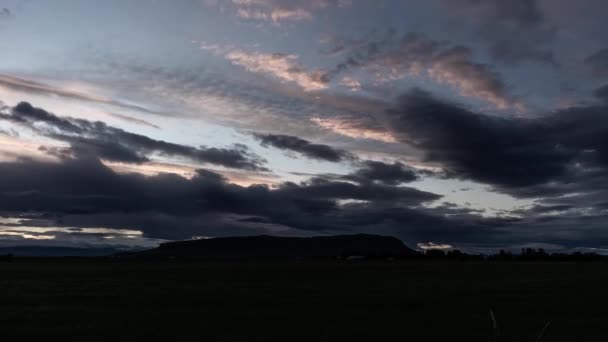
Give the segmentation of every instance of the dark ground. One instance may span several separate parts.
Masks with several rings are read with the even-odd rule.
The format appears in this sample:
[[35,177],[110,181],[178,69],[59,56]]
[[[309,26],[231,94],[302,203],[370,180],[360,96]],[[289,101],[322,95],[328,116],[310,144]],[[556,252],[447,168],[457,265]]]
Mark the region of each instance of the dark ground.
[[608,335],[608,263],[561,264],[549,263],[383,262],[173,262],[89,260],[19,260],[0,264],[0,332],[4,338],[48,338],[60,337],[81,338],[85,341],[116,339],[169,338],[173,341],[189,340],[206,341],[493,341],[489,309],[494,311],[505,341],[535,341],[537,334],[548,320],[552,321],[542,341],[605,340]]

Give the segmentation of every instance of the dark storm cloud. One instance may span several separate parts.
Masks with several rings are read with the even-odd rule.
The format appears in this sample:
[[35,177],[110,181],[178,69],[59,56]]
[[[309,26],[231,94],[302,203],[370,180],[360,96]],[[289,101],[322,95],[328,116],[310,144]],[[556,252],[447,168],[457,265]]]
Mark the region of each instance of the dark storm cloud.
[[116,141],[101,139],[89,139],[78,136],[61,135],[58,139],[70,143],[70,148],[62,149],[54,149],[46,147],[40,148],[44,151],[47,151],[49,154],[61,157],[65,157],[71,154],[78,155],[93,155],[106,160],[130,163],[142,163],[150,160],[145,155]]
[[[263,146],[272,146],[276,148],[295,152],[299,153],[310,158],[333,162],[350,161],[359,167],[355,172],[344,176],[333,177],[334,180],[345,180],[361,184],[395,186],[404,183],[412,182],[418,179],[418,173],[413,169],[399,162],[395,162],[391,164],[377,161],[365,160],[361,160],[346,151],[337,149],[327,145],[315,144],[303,139],[297,137],[284,135],[260,134],[254,134],[255,138],[261,141]],[[339,189],[345,190],[351,186],[347,183],[340,183]],[[316,178],[316,185],[323,184],[322,178]],[[379,186],[375,191],[385,189]],[[336,187],[332,190],[338,190]],[[360,197],[356,199],[365,199]],[[334,186],[337,184],[330,184]]]
[[330,146],[321,144],[316,144],[304,139],[298,137],[286,135],[266,134],[254,134],[254,137],[261,142],[262,146],[271,146],[280,149],[299,153],[309,158],[314,159],[323,160],[331,162],[339,162],[352,157],[348,152],[334,148]]
[[[349,233],[363,232],[396,235],[412,245],[420,241],[448,242],[457,246],[483,246],[498,248],[510,245],[540,241],[556,243],[571,247],[600,245],[608,240],[605,230],[599,229],[600,215],[589,218],[565,217],[549,222],[541,217],[515,218],[483,218],[473,211],[451,205],[428,208],[423,205],[441,198],[441,196],[411,188],[369,183],[360,184],[317,178],[299,184],[285,183],[273,188],[264,185],[242,186],[228,183],[223,177],[202,169],[191,179],[168,174],[149,177],[136,174],[120,174],[113,171],[94,158],[79,157],[62,159],[58,162],[46,162],[27,160],[0,163],[0,214],[6,217],[21,217],[23,226],[34,225],[36,221],[44,221],[49,225],[59,227],[102,227],[119,229],[142,230],[144,238],[185,239],[195,236],[214,236],[268,234],[278,227],[278,234],[288,228],[292,234],[313,235],[320,232]],[[553,211],[566,210],[566,205],[553,204]]]
[[[79,157],[63,159],[59,162],[44,162],[27,160],[11,163],[0,163],[0,212],[21,214],[30,213],[35,214],[44,213],[63,219],[76,216],[83,222],[89,219],[89,227],[108,222],[95,222],[95,218],[110,215],[136,217],[148,215],[152,217],[171,217],[175,220],[189,222],[202,215],[234,215],[265,218],[270,223],[308,230],[350,229],[348,225],[336,225],[338,218],[343,215],[337,200],[362,200],[374,205],[398,205],[414,207],[441,198],[434,194],[407,187],[391,187],[373,184],[356,185],[351,183],[316,179],[301,184],[285,183],[274,189],[261,185],[243,187],[229,183],[220,175],[200,169],[192,179],[167,174],[150,177],[134,174],[117,174],[94,158]],[[154,237],[172,237],[189,238],[193,232],[176,232],[165,226],[166,231],[153,231]],[[115,221],[111,228],[126,228],[132,221],[121,222]],[[147,227],[140,222],[136,228],[148,232]]]
[[577,161],[587,167],[599,167],[603,168],[608,166],[608,116],[605,115],[608,111],[608,106],[604,105],[599,106],[573,107],[559,111],[547,118],[550,124],[551,131],[549,131],[547,138],[567,148],[572,148],[577,149],[580,154]]
[[594,96],[599,99],[604,100],[602,101],[608,102],[608,84],[605,85],[599,88],[594,91]]
[[477,25],[478,34],[486,43],[492,56],[498,61],[510,64],[531,61],[556,65],[557,63],[551,44],[555,37],[556,28],[547,21],[540,8],[537,0],[515,0],[511,1],[493,0],[447,0],[443,2],[456,13],[461,13],[466,16]]
[[585,165],[576,165],[573,167],[569,168],[567,173],[561,178],[554,181],[541,183],[525,187],[501,189],[516,197],[525,198],[536,198],[538,203],[546,205],[567,204],[580,208],[591,208],[596,207],[601,200],[597,199],[607,196],[608,172],[605,167]]
[[14,121],[25,122],[41,122],[57,128],[57,129],[71,133],[82,133],[82,129],[68,120],[56,116],[40,108],[36,108],[26,102],[22,102],[14,107],[13,115]]
[[359,183],[376,182],[387,185],[399,185],[397,184],[412,182],[418,179],[418,175],[415,170],[399,162],[395,162],[391,164],[375,161],[361,161],[361,168],[350,175],[343,177],[345,178]]
[[[117,129],[98,122],[59,117],[23,102],[4,118],[26,125],[46,135],[70,143],[70,150],[44,148],[47,152],[61,158],[57,164],[23,160],[19,163],[5,163],[0,166],[5,182],[0,182],[0,211],[16,213],[30,212],[51,214],[73,224],[85,224],[92,226],[107,224],[114,228],[123,228],[133,224],[156,237],[188,238],[201,228],[202,222],[212,223],[209,214],[218,220],[217,226],[230,226],[230,232],[241,231],[243,222],[229,224],[219,218],[228,215],[249,216],[266,220],[270,223],[309,231],[322,230],[350,230],[353,223],[340,208],[339,201],[363,201],[371,207],[392,205],[414,207],[437,200],[442,196],[407,187],[388,186],[415,179],[413,171],[399,163],[361,162],[361,169],[343,179],[314,178],[301,184],[285,183],[274,189],[263,186],[242,187],[228,183],[219,175],[200,169],[192,180],[170,175],[151,177],[117,174],[100,163],[98,158],[134,162],[144,162],[148,158],[140,151],[185,155],[184,147],[157,141]],[[306,152],[320,158],[347,157],[343,152],[307,142],[296,146]],[[179,232],[163,231],[153,218],[158,218],[162,222],[183,222],[184,230]],[[297,138],[289,137],[287,141],[300,143]],[[342,180],[356,181],[356,185]],[[327,148],[335,154],[326,154]]]
[[493,185],[502,190],[521,195],[532,189],[549,191],[551,189],[560,192],[555,184],[569,184],[575,181],[590,181],[588,170],[599,168],[601,175],[608,166],[608,127],[607,106],[576,107],[565,109],[537,119],[506,118],[476,113],[454,104],[438,100],[426,92],[416,89],[402,96],[397,107],[387,112],[388,124],[394,135],[403,142],[413,145],[425,152],[426,160],[441,165],[449,175],[473,180]]
[[[250,152],[245,145],[236,145],[231,148],[211,148],[202,146],[198,148],[152,139],[146,136],[132,133],[107,125],[101,121],[93,122],[81,119],[59,117],[42,109],[34,107],[28,103],[22,102],[13,108],[12,115],[4,114],[1,118],[25,125],[51,138],[69,143],[72,149],[63,153],[93,154],[106,159],[117,161],[138,163],[148,160],[148,155],[155,153],[167,156],[184,157],[200,162],[224,166],[230,168],[261,171],[266,169],[262,166],[264,160]],[[48,127],[43,127],[39,125],[44,124]]]
[[595,52],[589,56],[584,60],[585,65],[590,69],[594,77],[598,77],[602,78],[608,76],[608,47]]
[[399,203],[409,206],[439,199],[441,196],[434,194],[407,187],[388,186],[381,184],[368,183],[358,184],[357,185],[346,182],[340,182],[328,180],[321,178],[315,178],[302,184],[287,183],[277,190],[281,193],[300,198],[337,199],[371,201],[388,201],[392,203]]
[[459,177],[472,179],[477,181],[509,187],[516,187],[532,185],[562,176],[566,171],[567,164],[574,156],[573,152],[537,135],[544,130],[544,123],[530,120],[508,119],[474,113],[458,106],[435,99],[430,94],[420,90],[414,90],[401,97],[399,107],[388,112],[387,117],[391,128],[400,139],[425,151],[427,160],[440,163],[447,171]]
[[94,158],[81,157],[77,159],[67,158],[58,163],[49,163],[25,160],[17,163],[0,163],[1,174],[6,175],[0,182],[2,201],[0,207],[5,211],[27,212],[28,211],[60,214],[73,213],[95,213],[112,212],[155,211],[170,214],[189,213],[205,209],[205,204],[196,200],[197,184],[203,185],[204,189],[211,189],[222,181],[220,176],[202,171],[191,181],[175,175],[164,175],[149,177],[133,174],[117,174]]

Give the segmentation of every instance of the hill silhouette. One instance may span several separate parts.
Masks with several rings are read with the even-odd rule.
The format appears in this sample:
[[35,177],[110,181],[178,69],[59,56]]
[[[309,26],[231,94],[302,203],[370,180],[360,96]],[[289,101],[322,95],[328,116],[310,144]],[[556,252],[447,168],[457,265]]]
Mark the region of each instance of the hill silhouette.
[[156,248],[140,252],[127,254],[122,256],[146,258],[201,258],[224,259],[321,259],[345,257],[401,257],[413,255],[418,253],[403,244],[399,239],[393,237],[359,234],[361,235],[348,235],[321,237],[298,238],[294,237],[256,236],[246,237],[235,237],[204,239],[165,243]]

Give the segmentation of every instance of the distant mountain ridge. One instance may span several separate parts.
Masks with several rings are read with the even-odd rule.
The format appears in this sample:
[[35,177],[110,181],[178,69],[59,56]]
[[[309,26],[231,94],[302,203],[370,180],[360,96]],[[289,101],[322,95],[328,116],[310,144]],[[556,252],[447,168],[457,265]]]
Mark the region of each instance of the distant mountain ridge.
[[223,259],[253,259],[257,258],[266,259],[321,259],[358,256],[365,257],[399,257],[415,255],[417,252],[404,245],[402,241],[394,237],[361,234],[357,235],[345,235],[321,237],[309,237],[305,238],[289,237],[260,236],[216,238],[163,243],[157,248],[134,253],[126,253],[121,256],[128,257],[151,258],[200,258]]
[[44,246],[13,246],[11,247],[0,247],[0,255],[12,255],[18,257],[97,257],[110,256],[119,252],[119,250],[111,248],[88,248],[66,247]]

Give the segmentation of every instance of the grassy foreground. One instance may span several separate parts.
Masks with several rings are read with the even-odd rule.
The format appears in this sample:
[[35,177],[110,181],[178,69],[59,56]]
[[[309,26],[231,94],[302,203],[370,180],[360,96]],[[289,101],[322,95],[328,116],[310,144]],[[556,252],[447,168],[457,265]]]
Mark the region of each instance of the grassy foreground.
[[17,260],[11,263],[0,263],[0,326],[3,337],[38,338],[70,337],[90,340],[161,338],[174,340],[217,341],[493,341],[489,309],[494,311],[502,335],[500,341],[535,341],[538,333],[548,320],[552,321],[542,341],[605,340],[608,335],[608,264],[489,263],[398,262],[394,263],[352,262],[159,262],[49,259],[45,260]]

